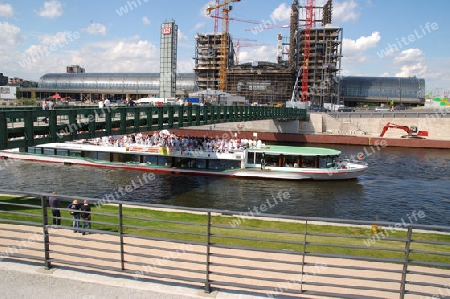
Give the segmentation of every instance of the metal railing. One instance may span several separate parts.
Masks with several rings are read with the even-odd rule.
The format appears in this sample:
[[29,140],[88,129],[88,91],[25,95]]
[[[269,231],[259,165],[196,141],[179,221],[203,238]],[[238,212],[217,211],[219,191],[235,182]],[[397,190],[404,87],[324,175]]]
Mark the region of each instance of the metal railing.
[[120,135],[132,133],[183,127],[206,125],[227,122],[238,122],[268,119],[306,119],[307,115],[304,109],[266,107],[234,106],[172,106],[149,106],[127,107],[112,106],[104,108],[80,108],[45,110],[30,109],[26,110],[0,110],[0,149],[26,147],[47,143],[69,141],[107,136],[115,134]]
[[441,118],[446,118],[450,117],[450,113],[445,109],[439,110],[427,110],[393,111],[384,111],[362,110],[357,110],[354,112],[326,112],[330,115],[335,118],[350,118],[354,119],[377,118],[399,118],[403,119],[408,118],[424,118],[428,119]]
[[[433,296],[449,289],[450,273],[450,227],[422,225],[411,223],[372,222],[335,219],[287,216],[177,207],[57,195],[61,203],[61,225],[50,224],[53,218],[48,203],[49,194],[7,190],[0,190],[1,194],[11,194],[17,196],[6,200],[0,200],[0,259],[15,261],[30,261],[43,264],[45,268],[60,267],[70,267],[82,271],[99,271],[106,275],[121,273],[130,279],[172,281],[203,287],[206,293],[218,288],[249,292],[274,298],[280,295],[312,295],[324,297],[353,298],[405,298],[412,296]],[[81,200],[88,199],[92,207],[92,229],[74,227],[68,204],[75,198]],[[83,235],[75,231],[88,233]]]

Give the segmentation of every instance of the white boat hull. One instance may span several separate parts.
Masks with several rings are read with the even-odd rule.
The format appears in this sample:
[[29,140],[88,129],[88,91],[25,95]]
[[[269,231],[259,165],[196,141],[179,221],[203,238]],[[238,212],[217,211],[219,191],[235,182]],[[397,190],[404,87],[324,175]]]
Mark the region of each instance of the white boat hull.
[[363,164],[357,164],[347,163],[347,169],[327,168],[300,168],[278,167],[267,167],[263,170],[257,167],[242,169],[212,170],[189,168],[176,168],[168,166],[154,166],[146,164],[136,164],[118,163],[98,161],[76,157],[45,155],[21,153],[7,150],[5,151],[0,151],[0,157],[4,159],[21,160],[36,162],[57,163],[67,165],[74,165],[132,170],[180,175],[190,175],[213,176],[229,177],[253,179],[301,180],[347,180],[356,179],[363,173],[367,166]]

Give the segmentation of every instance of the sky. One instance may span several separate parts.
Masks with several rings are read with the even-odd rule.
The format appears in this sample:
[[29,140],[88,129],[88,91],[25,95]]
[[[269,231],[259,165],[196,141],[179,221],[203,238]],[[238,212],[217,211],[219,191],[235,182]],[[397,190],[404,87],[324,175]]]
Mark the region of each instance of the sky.
[[[37,81],[45,73],[64,73],[67,65],[81,65],[87,73],[144,72],[159,72],[160,38],[160,27],[163,22],[173,20],[178,26],[178,56],[177,73],[193,72],[196,34],[214,33],[214,19],[206,14],[206,7],[215,5],[216,0],[159,0],[0,0],[0,70],[5,76]],[[343,29],[341,76],[354,76],[417,77],[426,79],[426,92],[444,93],[450,89],[450,25],[446,13],[450,7],[450,0],[421,1],[387,0],[333,0],[332,25]],[[232,4],[233,8],[230,13],[229,31],[233,37],[235,44],[239,43],[239,62],[266,61],[275,62],[277,53],[277,37],[279,33],[287,37],[290,12],[292,1],[274,0],[242,0]],[[326,0],[315,0],[315,6],[323,6]],[[218,20],[218,31],[222,32],[222,20]],[[303,7],[306,0],[298,0]]]

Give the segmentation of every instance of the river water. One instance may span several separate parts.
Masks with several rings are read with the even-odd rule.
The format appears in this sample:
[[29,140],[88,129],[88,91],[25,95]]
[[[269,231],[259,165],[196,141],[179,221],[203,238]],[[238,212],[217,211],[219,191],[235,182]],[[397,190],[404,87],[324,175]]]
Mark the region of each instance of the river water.
[[[325,145],[341,150],[344,156],[365,152],[369,168],[358,180],[333,182],[257,180],[154,174],[132,171],[19,161],[0,160],[0,177],[2,188],[7,189],[47,192],[55,190],[60,194],[73,195],[190,207],[220,209],[246,212],[318,217],[364,220],[375,220],[413,223],[443,225],[450,225],[450,150],[436,149],[385,148],[337,145]],[[415,216],[420,212],[421,217]]]

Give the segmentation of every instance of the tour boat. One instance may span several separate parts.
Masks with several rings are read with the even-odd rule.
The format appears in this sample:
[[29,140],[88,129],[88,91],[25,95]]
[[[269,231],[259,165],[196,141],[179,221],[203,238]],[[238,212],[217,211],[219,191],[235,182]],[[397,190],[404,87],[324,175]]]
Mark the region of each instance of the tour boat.
[[106,146],[96,141],[85,141],[44,144],[20,150],[8,150],[0,151],[0,157],[4,159],[18,159],[31,161],[61,163],[65,165],[77,165],[123,169],[176,174],[231,177],[253,179],[306,180],[342,180],[357,179],[368,167],[362,156],[357,159],[341,159],[339,150],[329,148],[273,145],[266,145],[258,141],[241,149],[217,150],[187,150],[182,148],[153,146],[138,144],[130,144],[126,146]]

